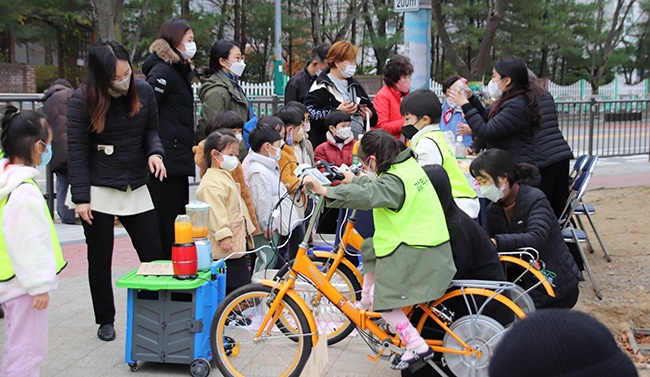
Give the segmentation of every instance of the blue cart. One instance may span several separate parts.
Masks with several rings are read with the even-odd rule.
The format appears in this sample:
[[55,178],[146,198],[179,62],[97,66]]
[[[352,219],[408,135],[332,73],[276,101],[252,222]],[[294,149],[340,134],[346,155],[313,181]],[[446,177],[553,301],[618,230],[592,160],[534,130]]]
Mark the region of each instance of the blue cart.
[[138,361],[148,361],[164,363],[189,364],[192,377],[204,377],[209,375],[212,356],[210,345],[210,330],[212,318],[217,307],[224,300],[226,280],[225,264],[223,260],[212,262],[211,270],[199,272],[197,279],[179,280],[169,276],[144,276],[136,275],[137,270],[131,272],[118,280],[116,286],[128,289],[125,361],[135,373],[138,369]]

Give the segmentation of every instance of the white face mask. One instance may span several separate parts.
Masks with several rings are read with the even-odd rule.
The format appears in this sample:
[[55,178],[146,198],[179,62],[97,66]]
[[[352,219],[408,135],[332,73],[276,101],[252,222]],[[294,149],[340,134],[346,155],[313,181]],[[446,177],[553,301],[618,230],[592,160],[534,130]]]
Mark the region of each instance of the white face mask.
[[489,185],[480,185],[480,191],[481,195],[491,201],[496,203],[497,202],[504,197],[504,186],[498,187],[493,183]]
[[352,131],[351,127],[343,127],[343,128],[336,130],[336,136],[337,136],[341,139],[346,140],[350,137],[352,136]]
[[231,67],[229,67],[229,69],[233,75],[240,78],[243,73],[246,66],[246,64],[242,61],[240,61],[238,62],[231,63]]
[[236,139],[241,142],[243,139],[243,135],[239,133],[237,134],[235,134]]
[[279,161],[281,157],[281,147],[279,148],[275,148],[274,146],[270,146],[275,150],[275,154],[270,155],[268,156],[276,161]]
[[344,64],[345,68],[345,70],[340,70],[341,74],[344,78],[349,78],[353,77],[356,71],[356,65],[348,65]]
[[494,99],[495,100],[496,100],[500,99],[503,93],[501,89],[498,88],[498,85],[503,79],[497,82],[491,81],[490,81],[486,89],[488,95]]
[[129,75],[123,80],[118,82],[114,82],[112,85],[112,89],[121,94],[125,96],[127,95],[130,87],[130,83],[131,75]]
[[191,60],[195,54],[197,50],[196,44],[195,42],[191,42],[187,43],[183,42],[184,48],[185,46],[185,51],[181,51],[181,55],[182,55],[184,59]]
[[303,124],[303,128],[305,132],[309,132],[310,130],[310,122],[306,122],[304,123]]
[[224,155],[218,152],[223,158],[223,161],[219,162],[219,167],[227,171],[232,171],[236,168],[238,164],[238,160],[237,157],[228,155]]

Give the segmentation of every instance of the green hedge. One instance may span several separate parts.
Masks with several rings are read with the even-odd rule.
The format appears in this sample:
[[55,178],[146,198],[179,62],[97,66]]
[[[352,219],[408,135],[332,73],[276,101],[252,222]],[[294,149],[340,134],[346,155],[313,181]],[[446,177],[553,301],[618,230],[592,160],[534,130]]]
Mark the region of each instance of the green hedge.
[[38,93],[42,93],[58,78],[58,66],[54,65],[41,65],[36,67],[36,88]]

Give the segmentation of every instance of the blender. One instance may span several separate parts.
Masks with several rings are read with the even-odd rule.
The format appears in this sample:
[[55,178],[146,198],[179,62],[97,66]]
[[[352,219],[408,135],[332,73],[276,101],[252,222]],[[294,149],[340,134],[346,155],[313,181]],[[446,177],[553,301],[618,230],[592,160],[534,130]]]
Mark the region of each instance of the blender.
[[208,204],[200,201],[193,201],[185,206],[187,215],[190,219],[192,231],[193,240],[197,250],[198,262],[198,270],[202,271],[209,270],[212,262],[212,246],[208,238],[208,227],[210,207]]
[[190,221],[190,217],[186,215],[178,215],[175,220],[174,227],[174,242],[172,246],[172,264],[174,273],[173,277],[181,280],[197,278],[197,250],[192,237],[192,225]]

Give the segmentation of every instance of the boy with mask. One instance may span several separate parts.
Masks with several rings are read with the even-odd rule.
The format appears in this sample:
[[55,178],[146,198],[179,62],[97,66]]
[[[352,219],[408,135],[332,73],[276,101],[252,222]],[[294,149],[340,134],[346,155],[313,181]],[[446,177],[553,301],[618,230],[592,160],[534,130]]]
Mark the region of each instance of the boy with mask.
[[411,143],[411,147],[415,154],[418,162],[421,166],[430,165],[441,165],[447,172],[450,178],[454,200],[459,207],[472,218],[477,218],[480,207],[477,194],[471,187],[465,175],[457,162],[454,152],[445,140],[444,135],[438,124],[433,122],[441,117],[441,107],[440,102],[436,94],[429,90],[417,90],[406,96],[402,102],[400,110],[405,122],[402,133]]
[[[326,142],[319,145],[314,152],[314,157],[315,161],[323,160],[334,166],[340,166],[344,164],[348,166],[352,164],[353,147],[355,142],[353,134],[350,126],[351,118],[346,112],[336,110],[331,112],[324,120],[324,124],[328,129],[326,136]],[[320,167],[321,171],[324,168]]]

